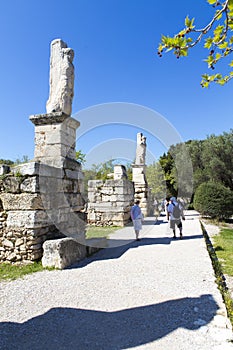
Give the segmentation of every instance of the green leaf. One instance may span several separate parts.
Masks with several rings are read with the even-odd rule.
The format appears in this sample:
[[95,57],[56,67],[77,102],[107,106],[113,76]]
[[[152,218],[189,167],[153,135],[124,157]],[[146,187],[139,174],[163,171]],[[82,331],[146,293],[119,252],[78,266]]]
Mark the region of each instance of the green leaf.
[[218,84],[223,85],[227,82],[226,81],[223,77],[221,80],[220,78],[217,82]]
[[225,41],[224,43],[218,45],[219,50],[220,49],[224,49],[227,48],[228,44],[229,43]]
[[189,16],[186,16],[185,21],[185,26],[188,28],[193,29],[194,27],[193,23],[194,23],[195,18],[190,19]]
[[216,2],[216,0],[207,0],[207,2],[211,5],[215,4]]
[[233,21],[229,21],[228,24],[229,27],[232,32],[233,29]]
[[214,76],[214,80],[218,80],[222,78],[222,75],[218,73]]
[[230,67],[233,67],[233,59],[229,64]]
[[203,74],[202,77],[204,80],[208,80],[209,79],[209,75],[207,74]]
[[223,25],[219,25],[215,28],[214,33],[217,37],[218,36],[221,35],[222,31],[223,31],[224,27]]
[[214,40],[210,37],[208,37],[205,41],[204,47],[208,49],[210,49],[212,45],[213,41]]
[[191,19],[190,21],[189,16],[186,16],[185,21],[185,25],[186,27],[190,27],[191,25]]
[[187,56],[188,54],[188,50],[186,49],[181,49],[180,52],[180,56]]

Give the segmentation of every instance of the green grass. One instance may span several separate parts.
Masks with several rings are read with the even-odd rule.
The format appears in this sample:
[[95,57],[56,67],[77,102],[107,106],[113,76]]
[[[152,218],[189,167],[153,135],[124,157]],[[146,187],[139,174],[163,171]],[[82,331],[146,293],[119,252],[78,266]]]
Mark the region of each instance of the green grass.
[[213,243],[218,258],[221,263],[223,272],[224,273],[230,276],[233,276],[233,229],[227,228],[222,228],[219,235],[214,236],[213,239],[214,245]]
[[114,226],[104,227],[88,226],[87,229],[86,233],[86,237],[87,239],[94,238],[101,238],[103,237],[108,238],[109,235],[114,232],[121,228],[122,227]]
[[[202,229],[206,243],[207,249],[210,256],[215,273],[216,278],[216,282],[221,293],[225,304],[226,305],[227,313],[233,328],[233,302],[231,294],[228,289],[226,285],[224,275],[230,275],[233,258],[230,252],[233,252],[232,242],[233,244],[233,229],[228,229],[222,228],[219,235],[213,237],[212,243],[207,232],[201,222]],[[230,265],[230,271],[227,269]]]
[[[24,276],[24,275],[36,272],[46,270],[43,267],[41,262],[34,262],[30,264],[19,264],[21,265],[16,264],[2,263],[0,265],[0,280],[13,280]],[[53,270],[53,268],[49,268],[49,270]]]

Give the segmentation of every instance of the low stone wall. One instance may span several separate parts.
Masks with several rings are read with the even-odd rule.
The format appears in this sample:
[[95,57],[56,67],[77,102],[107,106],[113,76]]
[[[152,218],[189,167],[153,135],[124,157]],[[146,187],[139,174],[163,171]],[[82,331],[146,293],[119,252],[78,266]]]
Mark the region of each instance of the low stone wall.
[[45,240],[64,237],[66,236],[77,237],[80,241],[84,241],[85,233],[85,225],[82,219],[82,211],[84,207],[84,202],[80,190],[82,186],[82,174],[79,163],[73,162],[73,167],[59,169],[35,162],[31,162],[13,168],[11,173],[3,175],[0,179],[0,261],[8,261],[37,260],[41,258],[43,253],[42,246]]
[[126,179],[122,179],[118,180],[108,180],[104,181],[100,180],[90,180],[88,183],[88,214],[87,218],[89,223],[98,226],[123,226],[127,224],[130,220],[130,210],[134,200],[134,190],[133,183]]

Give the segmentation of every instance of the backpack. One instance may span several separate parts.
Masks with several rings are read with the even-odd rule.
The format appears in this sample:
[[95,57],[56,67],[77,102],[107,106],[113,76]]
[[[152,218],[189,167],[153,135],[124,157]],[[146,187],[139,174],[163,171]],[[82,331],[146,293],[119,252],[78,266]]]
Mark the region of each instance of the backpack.
[[172,213],[174,218],[176,219],[180,219],[181,215],[181,210],[179,204],[175,205],[176,204],[172,203],[174,207],[173,209],[173,213]]

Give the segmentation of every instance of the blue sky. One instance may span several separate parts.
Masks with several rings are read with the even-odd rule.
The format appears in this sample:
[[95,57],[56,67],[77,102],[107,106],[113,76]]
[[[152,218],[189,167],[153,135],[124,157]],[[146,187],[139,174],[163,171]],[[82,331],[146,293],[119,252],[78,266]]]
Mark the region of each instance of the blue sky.
[[[208,90],[200,87],[201,74],[208,72],[206,64],[203,60],[208,52],[200,46],[195,48],[190,52],[189,57],[177,60],[173,54],[166,54],[161,58],[157,57],[156,50],[162,34],[173,34],[182,28],[186,15],[196,18],[197,26],[203,26],[211,17],[213,10],[205,0],[186,1],[126,0],[33,0],[0,1],[0,21],[1,43],[0,68],[1,74],[0,90],[1,106],[0,158],[16,160],[26,154],[33,159],[34,141],[34,125],[28,120],[31,114],[45,113],[49,90],[49,53],[50,42],[57,37],[63,39],[75,52],[74,64],[75,68],[75,94],[73,102],[73,113],[78,116],[80,111],[95,105],[117,102],[140,105],[157,112],[174,127],[184,141],[191,139],[203,139],[212,134],[218,135],[232,128],[232,111],[233,81],[223,87],[212,85]],[[110,125],[114,117],[110,117],[109,124],[89,131],[77,140],[77,148],[86,153],[107,140],[124,139],[132,143],[136,141],[136,132],[143,132],[147,137],[148,148],[157,158],[166,148],[150,131],[139,126],[136,119],[141,117],[135,116],[135,124],[127,125],[121,123]],[[101,159],[101,149],[100,158],[96,157],[96,163]],[[151,123],[155,123],[152,116]]]

